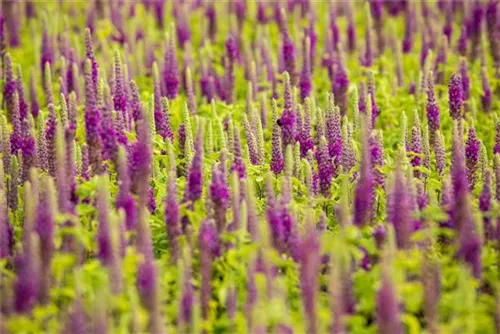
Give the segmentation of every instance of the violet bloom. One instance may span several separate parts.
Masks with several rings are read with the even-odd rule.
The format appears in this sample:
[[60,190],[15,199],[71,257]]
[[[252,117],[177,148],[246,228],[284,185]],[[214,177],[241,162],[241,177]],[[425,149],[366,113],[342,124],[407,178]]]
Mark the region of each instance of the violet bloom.
[[203,188],[203,157],[204,153],[203,140],[203,131],[201,126],[198,130],[196,139],[195,152],[194,157],[192,161],[189,169],[187,178],[186,191],[184,195],[184,199],[188,201],[194,202],[198,201],[201,197]]
[[461,33],[457,41],[457,49],[458,53],[462,56],[466,56],[468,47],[468,42],[469,40],[467,32],[467,28],[465,24],[464,24],[461,29]]
[[157,267],[151,259],[146,259],[139,267],[137,273],[137,287],[143,304],[148,313],[148,332],[155,333],[161,334],[165,333],[162,322],[158,287],[157,276]]
[[429,72],[428,76],[427,89],[427,103],[426,107],[427,117],[430,133],[430,139],[433,144],[434,142],[435,134],[440,128],[440,119],[439,108],[436,99],[434,87],[434,77],[432,72]]
[[366,22],[365,43],[364,54],[360,60],[361,65],[365,67],[371,67],[373,64],[373,55],[372,34],[372,20],[371,15],[369,10],[367,10],[366,18]]
[[11,57],[8,53],[4,55],[3,65],[5,70],[4,74],[5,78],[3,90],[3,100],[6,104],[7,118],[11,119],[13,111],[13,106],[14,108],[13,102],[14,94],[17,93],[16,81],[14,75],[13,67]]
[[222,93],[223,91],[223,96],[220,97],[229,104],[233,102],[234,98],[235,80],[234,69],[234,65],[238,56],[238,46],[236,41],[234,37],[230,35],[225,43],[226,56],[224,64],[225,66],[224,79]]
[[[411,134],[412,134],[411,139],[411,145],[410,149],[412,154],[414,154],[411,160],[412,166],[417,168],[421,167],[422,161],[420,154],[422,154],[422,137],[419,117],[418,113],[419,112],[415,110],[414,114],[413,123]],[[414,173],[415,178],[421,178],[421,172],[415,168]]]
[[407,186],[400,162],[398,162],[396,168],[393,187],[391,191],[388,195],[387,210],[388,221],[394,226],[396,241],[398,248],[405,249],[409,248],[411,245],[412,219],[411,214],[412,214],[411,195],[408,190]]
[[[27,249],[23,250],[23,252],[16,257],[14,261],[14,265],[17,278],[14,284],[14,308],[17,313],[26,314],[30,312],[35,305],[39,286],[39,271],[37,267],[35,251],[30,248],[34,246],[32,245]],[[31,236],[27,236],[26,237],[31,238]]]
[[317,315],[317,297],[319,290],[319,270],[321,262],[320,261],[320,242],[318,234],[315,228],[309,224],[306,228],[307,230],[301,241],[299,246],[300,250],[300,269],[301,287],[304,309],[306,314],[307,330],[308,333],[314,334],[318,332]]
[[218,233],[224,232],[226,223],[226,213],[228,208],[229,202],[229,192],[226,181],[226,175],[220,169],[220,167],[214,167],[212,173],[212,181],[210,185],[210,197],[213,203],[214,217]]
[[22,155],[22,179],[21,177],[23,183],[28,180],[31,168],[36,167],[36,147],[34,135],[34,131],[31,128],[30,123],[28,119],[24,119],[22,126],[24,135],[22,141],[22,145],[21,149]]
[[483,178],[483,185],[481,193],[479,199],[479,208],[483,215],[484,230],[485,239],[488,241],[494,240],[495,236],[494,226],[493,226],[491,217],[489,216],[492,206],[492,182],[491,178],[492,174],[491,169],[487,168],[484,173]]
[[272,147],[270,167],[272,172],[276,175],[280,174],[284,167],[284,161],[281,144],[280,129],[278,125],[277,110],[276,101],[273,99],[272,103],[273,107],[272,133]]
[[280,119],[282,132],[283,142],[283,146],[292,145],[295,143],[295,126],[296,120],[295,109],[293,101],[292,92],[292,88],[291,84],[290,77],[286,71],[284,77],[284,110]]
[[97,93],[98,83],[98,64],[95,58],[93,47],[92,37],[90,29],[86,28],[88,29],[85,29],[85,55],[86,59],[89,59],[91,64],[91,74],[92,82],[94,86],[94,89]]
[[101,134],[101,138],[103,153],[103,159],[108,160],[116,161],[116,159],[118,148],[117,134],[115,129],[114,122],[113,118],[111,114],[111,111],[107,110],[103,110],[101,122],[102,129]]
[[139,202],[143,204],[146,203],[148,188],[149,190],[152,155],[150,134],[147,121],[141,120],[136,124],[137,130],[137,140],[130,149],[130,156],[129,165],[132,184],[131,191],[139,196]]
[[[14,244],[13,232],[13,228],[10,223],[8,212],[7,199],[5,189],[2,189],[3,183],[0,187],[0,259],[8,258],[11,254]],[[0,168],[3,168],[3,164],[0,162]],[[3,176],[3,171],[0,171],[0,175]]]
[[305,100],[305,98],[309,97],[311,90],[312,85],[311,74],[311,64],[310,53],[311,43],[309,38],[307,35],[304,37],[303,48],[303,61],[302,68],[299,85],[300,89],[300,95],[302,100]]
[[481,70],[481,76],[483,95],[481,96],[481,100],[482,108],[484,112],[489,112],[491,107],[492,101],[492,92],[489,81],[487,75],[487,71],[485,67],[483,66]]
[[498,0],[491,0],[487,2],[485,12],[486,27],[487,35],[489,42],[490,53],[492,56],[496,70],[500,69],[500,40],[499,42],[500,32],[498,31],[498,27],[500,23],[500,17],[498,13]]
[[85,104],[84,115],[86,135],[86,141],[88,148],[89,160],[89,164],[91,168],[91,172],[94,174],[102,174],[102,163],[101,150],[102,144],[100,135],[101,133],[101,126],[100,113],[97,107],[96,93],[92,79],[92,63],[88,58],[85,63]]
[[114,92],[113,98],[114,110],[120,113],[124,121],[127,122],[127,93],[124,80],[122,64],[121,58],[118,50],[116,50],[114,54],[114,87],[113,94]]
[[314,143],[311,132],[311,103],[310,99],[306,99],[304,108],[304,112],[302,124],[302,128],[299,134],[299,139],[301,154],[301,158],[307,157],[308,151],[314,150]]
[[179,73],[177,59],[174,36],[172,30],[167,39],[166,47],[164,56],[163,73],[163,81],[165,92],[164,92],[166,97],[171,100],[176,98],[178,94],[179,82]]
[[329,154],[326,141],[323,136],[320,141],[319,147],[316,153],[316,157],[318,166],[318,174],[320,191],[325,197],[329,197],[331,189],[332,177],[334,172],[332,163],[332,159]]
[[54,61],[54,50],[53,50],[50,37],[48,33],[48,23],[44,18],[43,26],[41,46],[41,53],[40,55],[41,59],[40,63],[41,67],[42,78],[44,78],[46,74],[46,64],[49,64],[49,67],[52,68]]
[[179,251],[178,238],[181,234],[179,207],[177,195],[177,179],[176,174],[175,167],[171,167],[168,175],[167,192],[167,196],[165,200],[165,208],[164,213],[166,230],[167,232],[168,244],[170,252],[170,258],[172,263],[177,263],[179,256]]
[[19,100],[17,92],[15,92],[11,99],[11,112],[12,132],[10,138],[10,145],[11,151],[10,153],[15,155],[22,149],[23,143],[22,125],[22,121],[19,108]]
[[342,116],[346,116],[348,109],[348,90],[350,82],[349,81],[347,70],[345,66],[343,56],[341,52],[339,52],[338,62],[334,74],[334,78],[332,84],[332,91],[334,95]]
[[465,153],[466,159],[467,177],[469,188],[471,191],[474,189],[477,178],[478,163],[479,159],[480,142],[477,138],[475,129],[471,126],[469,129],[468,137],[466,143]]
[[296,53],[294,44],[289,32],[288,28],[284,22],[282,30],[283,39],[282,48],[282,54],[284,65],[284,70],[289,74],[291,83],[295,86],[296,80]]
[[436,168],[438,172],[438,174],[442,176],[444,174],[444,170],[446,166],[446,154],[444,142],[444,138],[440,131],[437,131],[436,134],[434,143],[434,147],[436,164]]
[[471,15],[470,20],[468,26],[468,30],[470,37],[471,46],[470,53],[470,59],[474,61],[479,55],[479,51],[481,42],[482,22],[484,17],[484,11],[483,4],[479,1],[475,1],[473,5],[472,4]]
[[380,333],[403,334],[404,332],[400,317],[400,312],[395,290],[387,271],[389,269],[383,269],[384,271],[382,275],[382,284],[377,293],[376,303],[377,323],[378,330]]
[[30,73],[30,100],[31,102],[30,111],[35,120],[38,116],[40,108],[39,104],[36,90],[35,75],[34,71],[33,69]]
[[374,188],[374,182],[371,165],[371,159],[369,151],[368,136],[365,129],[363,131],[362,152],[360,164],[360,174],[356,186],[354,204],[354,223],[358,226],[363,226],[367,224],[371,221],[372,212],[373,208],[372,208]]
[[198,244],[200,252],[200,270],[201,278],[200,280],[201,284],[200,291],[201,313],[202,319],[207,320],[209,316],[209,303],[211,298],[212,282],[212,262],[214,257],[218,256],[219,248],[219,237],[211,221],[206,221],[201,224],[198,236]]
[[464,100],[468,100],[470,93],[470,79],[468,71],[467,62],[464,57],[461,61],[460,66],[459,72],[460,74],[462,85],[463,96]]
[[453,74],[450,79],[448,84],[449,92],[449,102],[450,116],[455,120],[459,120],[463,115],[463,109],[464,97],[462,81],[460,74]]
[[376,184],[383,188],[385,185],[384,176],[380,169],[384,166],[384,158],[383,145],[382,130],[375,130],[372,136],[370,136],[369,141],[370,149],[371,161],[374,179]]
[[333,165],[333,169],[334,177],[336,177],[338,173],[338,167],[340,166],[342,157],[342,139],[341,118],[339,108],[334,107],[333,100],[333,96],[330,95],[328,99],[328,106],[326,111],[325,120],[325,134],[328,144],[328,149],[329,155],[332,159]]

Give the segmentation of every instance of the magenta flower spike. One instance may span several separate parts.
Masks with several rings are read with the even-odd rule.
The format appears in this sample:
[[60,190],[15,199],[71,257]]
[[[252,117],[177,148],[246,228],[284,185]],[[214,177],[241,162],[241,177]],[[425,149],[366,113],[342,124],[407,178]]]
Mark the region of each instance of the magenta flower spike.
[[311,60],[310,56],[311,42],[307,34],[304,37],[303,47],[302,68],[299,85],[300,89],[300,95],[303,102],[310,95],[311,91],[312,84],[311,75]]
[[196,139],[195,149],[195,153],[189,169],[187,178],[186,191],[184,195],[184,200],[189,201],[193,203],[200,200],[202,194],[203,188],[203,164],[204,148],[203,131],[203,127],[199,127]]
[[272,105],[273,112],[272,123],[272,147],[270,167],[272,172],[276,175],[280,174],[284,167],[284,160],[282,151],[281,140],[280,128],[278,124],[278,119],[276,102],[273,98]]
[[[417,168],[422,166],[422,160],[420,156],[422,153],[422,134],[420,124],[419,115],[416,109],[414,113],[413,124],[411,134],[411,141],[410,150],[413,155],[411,162],[412,166]],[[421,177],[421,173],[418,169],[414,169],[414,175],[417,179]]]
[[439,131],[440,127],[440,119],[439,108],[436,99],[434,87],[434,77],[432,72],[428,73],[427,80],[428,78],[426,94],[427,92],[427,100],[426,109],[428,125],[429,125],[431,143],[434,143],[434,139],[437,131]]
[[95,58],[92,39],[91,30],[87,28],[86,30],[85,28],[85,41],[86,59],[89,59],[91,63],[91,76],[92,82],[94,86],[94,91],[98,92],[97,91],[99,78],[98,77],[98,64]]
[[282,34],[282,51],[281,49],[284,65],[284,70],[288,73],[290,77],[290,81],[292,85],[295,85],[297,80],[296,65],[296,53],[295,46],[287,26],[286,21],[282,26],[281,30]]
[[462,85],[463,96],[464,100],[468,100],[469,99],[470,91],[470,80],[467,62],[465,58],[462,58],[461,62],[460,63],[460,67],[459,71],[461,79]]
[[[366,124],[364,129],[362,131],[362,152],[359,173],[359,177],[356,186],[354,204],[354,223],[358,226],[363,226],[367,224],[371,221],[372,213],[373,207],[372,209],[374,186],[374,182],[371,165],[371,160],[368,141],[368,135],[366,132]],[[365,119],[365,123],[370,120]]]
[[143,304],[148,313],[148,331],[152,333],[164,334],[165,330],[163,327],[161,316],[161,307],[159,298],[157,270],[156,266],[152,259],[145,259],[140,265],[137,272],[137,277],[136,284]]
[[323,136],[320,140],[320,144],[316,153],[316,157],[318,168],[319,190],[325,197],[329,197],[331,191],[332,177],[334,173],[334,167],[332,163],[332,159],[329,154],[326,140]]
[[449,103],[450,115],[454,120],[458,120],[463,117],[463,113],[464,95],[462,81],[460,74],[453,74],[450,79],[448,84],[449,96]]
[[53,66],[54,60],[54,52],[48,30],[48,23],[46,18],[44,18],[42,34],[41,49],[41,57],[40,62],[41,68],[42,78],[45,78],[46,73],[46,64],[48,63],[50,68],[54,67]]
[[457,41],[457,50],[460,55],[465,57],[467,55],[469,38],[468,35],[468,30],[466,25],[464,24],[461,28],[461,33]]
[[481,40],[481,36],[483,21],[485,14],[482,2],[476,0],[472,6],[468,27],[468,31],[470,36],[470,59],[473,61],[479,57]]
[[487,2],[485,10],[485,19],[486,23],[485,25],[488,39],[489,43],[490,53],[494,62],[494,66],[497,71],[500,69],[500,44],[499,40],[500,34],[497,28],[500,23],[500,17],[498,13],[498,0],[491,0]]
[[389,276],[388,269],[384,267],[382,275],[382,284],[377,293],[376,302],[377,328],[380,333],[403,334],[404,332],[402,323],[401,323],[399,307],[394,287]]
[[96,93],[92,79],[92,62],[88,58],[85,63],[85,104],[84,115],[86,135],[86,141],[88,149],[89,164],[92,175],[102,173],[102,144],[100,135],[102,131],[101,126],[101,120],[100,113],[97,107]]
[[472,125],[469,129],[468,136],[466,143],[465,151],[467,174],[467,179],[470,191],[474,189],[476,183],[477,177],[478,166],[479,158],[479,152],[481,143],[477,138],[475,129]]
[[401,164],[401,156],[400,159],[397,163],[394,178],[393,188],[388,195],[387,210],[388,221],[394,226],[397,247],[401,249],[406,249],[411,247],[412,219],[411,215],[413,210],[412,208],[411,197],[412,196],[409,192],[403,172]]
[[494,240],[495,236],[494,226],[493,226],[491,217],[489,216],[492,206],[492,172],[488,167],[485,171],[483,178],[483,185],[481,193],[479,199],[479,208],[483,215],[484,232],[484,236],[487,241]]
[[325,135],[327,140],[329,156],[331,157],[334,169],[334,176],[336,177],[341,162],[342,156],[342,139],[341,118],[339,108],[334,106],[333,97],[332,95],[329,95],[328,100],[328,105],[326,110],[325,121]]
[[127,122],[127,102],[128,98],[124,80],[123,72],[123,68],[120,54],[117,49],[114,54],[114,81],[113,100],[114,110],[120,113],[124,121]]
[[481,102],[482,108],[484,112],[489,112],[491,108],[492,100],[492,92],[489,81],[487,75],[487,71],[485,67],[483,66],[481,70],[481,77],[483,94],[481,97]]
[[383,135],[381,130],[375,130],[372,135],[369,139],[371,161],[374,179],[376,184],[383,188],[384,188],[385,184],[384,176],[380,169],[383,168],[384,164],[383,139]]
[[367,10],[367,15],[366,13],[367,18],[366,23],[365,42],[364,53],[361,59],[360,60],[360,64],[365,67],[371,67],[373,64],[373,53],[372,30],[371,22],[372,24],[372,19],[371,14],[369,10]]
[[30,108],[31,115],[36,119],[38,116],[40,109],[36,89],[35,77],[34,68],[30,73],[30,99],[31,103]]
[[163,77],[164,93],[167,98],[171,100],[175,99],[178,95],[179,83],[179,73],[175,43],[175,39],[173,33],[173,26],[170,32],[167,37],[167,39],[164,57],[163,70]]
[[139,196],[139,203],[145,204],[148,197],[148,192],[150,185],[150,180],[152,156],[150,132],[147,121],[141,120],[136,123],[137,133],[137,140],[130,149],[129,171],[132,183],[131,187],[131,191],[135,194]]
[[229,191],[227,186],[226,177],[225,173],[222,171],[220,166],[214,166],[212,173],[212,179],[209,190],[211,199],[213,204],[214,215],[214,219],[218,233],[224,232],[226,225],[226,214],[229,204]]
[[285,72],[284,77],[284,109],[280,120],[282,132],[283,147],[286,147],[288,145],[293,145],[295,142],[295,126],[296,121],[295,108],[293,100],[292,92],[291,79],[287,72]]
[[313,334],[318,333],[317,314],[317,297],[319,289],[319,281],[318,281],[321,256],[320,251],[320,243],[319,236],[314,225],[310,221],[305,233],[305,234],[300,241],[299,248],[301,248],[299,262],[300,260],[300,270],[302,298],[306,317],[306,323],[307,333]]
[[201,313],[202,319],[207,320],[209,316],[209,303],[211,298],[212,284],[212,266],[213,258],[219,255],[219,237],[216,230],[211,221],[204,221],[200,227],[198,235],[198,245],[200,252],[200,262],[201,284],[200,291]]
[[[3,183],[0,187],[0,259],[4,259],[9,257],[12,255],[12,251],[14,244],[13,232],[13,228],[10,222],[8,212],[9,208],[8,207],[6,189],[3,189]],[[0,171],[0,175],[3,175],[3,171]],[[3,168],[3,164],[0,164],[0,167]],[[4,183],[2,179],[0,182]]]

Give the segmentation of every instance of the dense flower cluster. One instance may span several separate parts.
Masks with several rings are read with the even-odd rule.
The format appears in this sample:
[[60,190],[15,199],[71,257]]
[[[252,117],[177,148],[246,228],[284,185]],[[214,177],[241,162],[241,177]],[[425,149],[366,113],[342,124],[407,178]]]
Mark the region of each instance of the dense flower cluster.
[[0,333],[406,333],[498,333],[500,329],[500,215],[500,17],[498,0],[409,2],[405,0],[327,1],[298,0],[170,1],[163,0],[59,2],[3,0],[0,12],[0,77],[2,100],[0,108]]

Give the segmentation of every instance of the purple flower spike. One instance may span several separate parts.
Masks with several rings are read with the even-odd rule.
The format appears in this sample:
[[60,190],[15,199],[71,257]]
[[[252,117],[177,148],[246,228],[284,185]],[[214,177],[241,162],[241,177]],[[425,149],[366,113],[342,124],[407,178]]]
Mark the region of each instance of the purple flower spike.
[[403,334],[404,332],[400,317],[400,312],[395,290],[391,281],[387,268],[384,267],[382,277],[382,284],[377,293],[376,305],[377,319],[377,325],[379,333]]
[[494,63],[494,65],[497,71],[500,69],[500,39],[499,41],[500,34],[498,30],[498,27],[500,23],[500,17],[498,13],[498,0],[490,0],[486,5],[485,13],[487,36],[489,41],[490,53],[492,56]]
[[319,280],[318,282],[321,255],[320,257],[320,242],[319,237],[314,225],[310,221],[308,226],[306,226],[307,231],[300,242],[300,267],[301,287],[304,309],[306,314],[307,332],[313,334],[318,333],[317,314],[317,296],[319,289]]
[[37,119],[39,112],[40,108],[39,104],[36,90],[35,75],[34,70],[32,70],[30,74],[30,98],[31,102],[30,111],[33,117]]
[[219,167],[214,167],[212,173],[212,181],[210,185],[210,197],[213,203],[214,217],[218,233],[223,233],[225,228],[226,222],[226,214],[229,203],[229,192],[226,181],[226,175],[221,171]]
[[148,197],[148,191],[150,184],[151,163],[152,159],[151,141],[148,123],[142,120],[136,124],[137,130],[137,142],[135,142],[131,148],[131,153],[129,163],[130,172],[132,184],[132,192],[138,195],[140,203],[145,204]]
[[[422,159],[420,156],[422,153],[422,136],[419,117],[417,109],[416,111],[415,109],[413,123],[411,134],[412,134],[411,139],[411,145],[410,149],[412,154],[414,155],[411,160],[412,166],[419,168],[422,164]],[[421,172],[415,168],[414,173],[415,178],[421,178]]]
[[3,61],[4,63],[3,65],[5,69],[4,76],[5,74],[5,81],[3,89],[3,101],[5,102],[7,111],[7,115],[9,119],[12,117],[13,109],[13,99],[14,95],[17,91],[16,82],[14,75],[12,62],[10,54],[5,54]]
[[276,176],[281,173],[284,167],[284,160],[282,151],[281,142],[280,129],[278,125],[277,110],[276,102],[273,98],[272,105],[273,110],[272,127],[272,147],[271,160],[270,164],[271,170]]
[[373,64],[373,59],[372,30],[371,32],[372,26],[372,19],[371,14],[369,10],[367,10],[366,19],[366,26],[367,28],[365,34],[365,43],[364,54],[362,58],[360,60],[361,65],[365,67],[371,67]]
[[91,63],[91,76],[94,87],[94,90],[97,91],[98,85],[98,66],[97,62],[95,58],[93,47],[92,37],[90,29],[87,28],[85,31],[85,39],[86,59],[89,59]]
[[203,319],[207,320],[209,316],[209,303],[211,298],[212,282],[212,262],[214,257],[218,256],[219,248],[219,237],[211,221],[204,221],[200,227],[198,238],[198,244],[200,252],[200,261],[201,285],[200,289],[201,313]]
[[492,92],[489,81],[487,75],[487,71],[485,67],[483,66],[481,70],[481,75],[482,85],[483,95],[481,96],[481,100],[482,108],[484,112],[489,112],[491,108],[492,100]]
[[198,201],[201,197],[203,188],[203,160],[204,150],[203,143],[204,145],[203,134],[203,126],[199,126],[197,136],[196,138],[195,153],[188,172],[186,192],[183,198],[188,201],[194,202]]
[[485,170],[483,178],[483,185],[481,193],[479,199],[479,209],[483,214],[483,218],[485,239],[489,241],[494,240],[495,236],[494,228],[491,217],[489,216],[492,206],[492,173],[489,168]]
[[[360,166],[360,175],[356,185],[354,205],[354,223],[358,226],[363,226],[367,224],[371,221],[374,186],[374,181],[372,172],[371,163],[368,140],[368,135],[366,132],[366,124],[362,134],[362,152]],[[369,120],[365,120],[365,122]]]
[[316,157],[318,166],[318,175],[319,181],[320,191],[325,197],[329,197],[330,195],[332,181],[333,171],[332,159],[329,154],[326,140],[323,136],[320,141],[319,147],[316,153]]
[[448,84],[449,92],[449,100],[450,116],[455,120],[459,120],[463,115],[463,109],[464,97],[462,81],[460,74],[453,74],[450,79]]
[[303,45],[303,59],[302,70],[299,83],[301,100],[305,100],[310,94],[312,85],[311,74],[311,64],[310,53],[311,43],[309,37],[305,34]]
[[471,15],[470,20],[468,26],[468,30],[470,37],[471,46],[470,53],[470,59],[474,61],[479,55],[479,51],[481,42],[482,22],[484,18],[484,11],[483,4],[479,1],[475,1],[473,5],[472,4]]
[[472,125],[469,129],[468,138],[466,142],[466,146],[465,150],[467,173],[467,178],[470,190],[474,189],[477,178],[478,163],[479,159],[480,142],[476,136],[476,131]]
[[326,111],[325,120],[326,125],[325,130],[325,134],[328,144],[328,150],[329,154],[333,161],[334,173],[334,177],[336,177],[338,173],[338,168],[340,165],[342,157],[342,138],[341,119],[340,112],[338,107],[334,107],[333,97],[331,94],[328,99],[328,106]]
[[282,46],[282,54],[284,65],[284,70],[289,74],[292,85],[296,85],[296,54],[295,47],[287,26],[284,22],[282,30],[283,39]]
[[334,80],[332,84],[332,90],[339,108],[340,108],[340,113],[343,117],[347,114],[348,108],[348,90],[350,82],[348,76],[347,70],[344,63],[344,58],[341,50],[339,53],[337,66],[334,72]]
[[470,93],[470,79],[469,75],[467,62],[465,58],[462,58],[459,71],[461,79],[462,85],[463,96],[464,100],[468,100]]
[[457,44],[457,50],[460,55],[465,57],[467,53],[468,47],[468,43],[469,39],[468,37],[467,28],[465,24],[464,24],[461,29],[461,33],[458,39]]
[[10,138],[11,154],[15,155],[21,150],[23,145],[22,122],[19,107],[19,100],[17,92],[15,92],[11,99],[11,110],[12,132]]
[[92,79],[92,64],[88,58],[85,63],[85,104],[84,115],[86,135],[86,142],[88,147],[89,163],[92,174],[102,174],[102,163],[101,150],[102,144],[100,135],[102,130],[101,129],[100,113],[97,107],[96,93]]
[[44,18],[42,35],[41,48],[41,63],[40,61],[41,68],[42,78],[44,78],[46,74],[46,64],[48,63],[52,69],[54,61],[54,52],[52,46],[51,40],[48,31],[48,23],[46,18]]
[[411,235],[412,229],[411,225],[412,221],[411,212],[412,214],[411,194],[409,193],[401,165],[401,161],[398,161],[396,168],[394,179],[394,184],[392,190],[388,195],[387,214],[388,220],[394,227],[397,246],[401,249],[408,249],[411,245]]
[[149,315],[148,328],[148,332],[161,334],[165,333],[162,323],[158,286],[157,279],[157,270],[156,266],[152,260],[147,259],[138,267],[137,278],[137,287],[143,304]]
[[177,263],[179,256],[179,251],[178,238],[181,234],[179,207],[177,195],[177,181],[175,167],[170,169],[168,177],[167,190],[167,196],[165,200],[165,209],[164,214],[169,248],[171,256],[171,263]]
[[384,166],[383,138],[382,130],[375,130],[369,140],[371,160],[372,167],[374,179],[376,184],[383,188],[384,188],[385,184],[384,176],[380,169]]
[[[12,253],[12,249],[14,245],[13,232],[13,228],[10,223],[9,219],[7,202],[7,198],[5,190],[6,189],[2,189],[3,183],[0,187],[0,259],[8,258]],[[3,164],[0,164],[0,168],[3,168]],[[0,175],[3,175],[3,171],[0,171]],[[1,179],[0,182],[4,182]]]
[[126,123],[127,119],[127,92],[125,88],[125,84],[124,80],[122,63],[119,51],[117,49],[114,54],[114,87],[113,94],[114,92],[113,101],[114,109],[121,114],[121,116]]
[[178,95],[179,83],[179,71],[178,67],[174,36],[172,30],[167,38],[167,42],[164,56],[163,73],[163,80],[165,92],[164,93],[167,98],[171,100],[175,99]]
[[290,77],[286,71],[284,77],[284,110],[280,119],[281,123],[282,134],[283,140],[283,146],[292,145],[295,143],[295,126],[296,120],[295,109],[293,101],[292,92],[292,88],[291,84]]
[[435,134],[440,128],[440,119],[439,108],[436,99],[434,87],[434,77],[432,72],[429,72],[428,76],[427,89],[427,103],[426,107],[427,117],[430,133],[430,137],[431,143],[434,143]]

